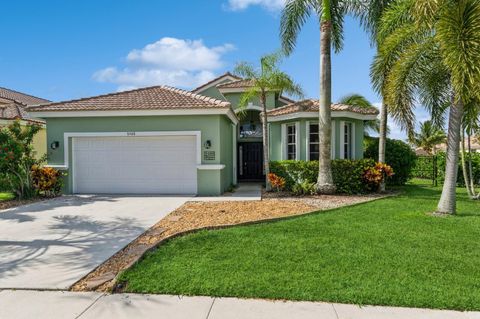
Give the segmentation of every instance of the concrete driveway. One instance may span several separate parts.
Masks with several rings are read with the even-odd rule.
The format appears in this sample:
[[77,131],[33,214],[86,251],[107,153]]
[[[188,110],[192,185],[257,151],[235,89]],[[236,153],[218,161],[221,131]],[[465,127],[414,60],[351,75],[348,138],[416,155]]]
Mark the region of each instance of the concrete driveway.
[[156,197],[142,196],[130,197],[108,196],[67,196],[0,212],[0,288],[64,289],[68,288],[169,213],[190,199],[190,197]]

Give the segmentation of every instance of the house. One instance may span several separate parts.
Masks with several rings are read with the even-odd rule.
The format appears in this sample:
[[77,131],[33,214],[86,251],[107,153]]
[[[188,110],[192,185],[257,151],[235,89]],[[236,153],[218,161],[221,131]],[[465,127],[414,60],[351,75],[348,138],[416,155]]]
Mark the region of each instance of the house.
[[33,118],[26,112],[25,108],[29,105],[34,105],[38,104],[49,103],[50,101],[32,96],[27,94],[18,92],[13,90],[0,87],[0,128],[8,125],[18,119],[22,125],[36,124],[42,127],[40,131],[35,135],[33,142],[33,146],[36,152],[37,157],[39,158],[45,155],[46,151],[46,133],[45,122],[42,120]]
[[[262,179],[262,137],[260,117],[261,108],[258,101],[252,100],[247,107],[241,109],[237,106],[241,95],[252,83],[227,73],[190,92],[166,86],[157,86],[81,99],[29,107],[29,112],[37,117],[45,119],[47,124],[48,156],[49,165],[68,171],[66,193],[137,193],[219,195],[238,182]],[[319,106],[312,100],[295,102],[276,92],[269,92],[268,100],[271,153],[272,160],[289,159],[314,159],[318,157],[318,126],[316,120]],[[362,158],[361,146],[363,138],[363,121],[374,119],[378,113],[376,109],[361,109],[344,105],[332,105],[332,113],[335,131],[332,155],[337,158]]]

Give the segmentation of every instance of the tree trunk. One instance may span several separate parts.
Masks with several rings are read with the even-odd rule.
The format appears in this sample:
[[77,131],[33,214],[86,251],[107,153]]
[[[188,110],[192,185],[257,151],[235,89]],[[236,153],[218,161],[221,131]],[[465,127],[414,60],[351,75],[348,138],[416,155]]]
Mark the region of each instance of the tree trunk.
[[472,158],[471,153],[472,155],[471,144],[471,134],[469,131],[467,135],[468,155],[468,166],[469,176],[470,188],[472,195],[472,199],[479,200],[480,198],[480,193],[478,194],[476,193],[473,173]]
[[[385,105],[385,100],[383,100],[380,116],[380,120],[379,143],[379,151],[378,162],[382,163],[386,163],[386,145],[387,133],[388,111],[386,103]],[[380,184],[379,189],[380,192],[385,192],[386,188],[386,179],[384,178]]]
[[469,178],[469,175],[466,163],[465,154],[465,139],[463,130],[462,129],[461,140],[461,153],[460,151],[461,159],[461,163],[464,180],[468,196],[472,199],[474,196],[470,187],[471,186]]
[[335,187],[333,180],[331,165],[331,78],[331,19],[326,19],[321,22],[320,65],[320,72],[321,76],[320,89],[319,114],[319,170],[316,188],[318,193],[327,194],[335,193]]
[[437,207],[437,213],[444,214],[456,214],[456,186],[458,170],[458,163],[460,139],[461,127],[464,105],[462,100],[459,97],[458,100],[453,101],[449,113],[449,121],[447,139],[446,166],[445,173],[445,180],[443,186],[442,194]]
[[266,95],[262,94],[261,100],[263,109],[262,118],[262,122],[263,144],[263,151],[264,167],[266,191],[270,191],[271,190],[271,186],[269,181],[268,176],[270,172],[269,165],[269,141],[268,126],[268,122],[266,102]]

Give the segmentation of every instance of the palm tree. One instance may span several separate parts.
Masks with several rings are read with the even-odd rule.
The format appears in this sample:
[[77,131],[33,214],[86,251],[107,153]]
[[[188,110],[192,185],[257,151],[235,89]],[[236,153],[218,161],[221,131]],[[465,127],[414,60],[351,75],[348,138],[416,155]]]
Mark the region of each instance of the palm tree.
[[436,153],[436,145],[446,142],[446,136],[444,131],[438,127],[432,122],[432,121],[428,120],[420,123],[420,130],[418,133],[414,133],[410,140],[411,143],[427,152],[428,154],[433,155]]
[[292,96],[303,97],[303,92],[300,86],[294,82],[290,76],[280,70],[278,66],[282,59],[283,55],[279,53],[265,55],[260,58],[260,67],[258,68],[251,64],[246,62],[238,63],[234,71],[235,74],[251,81],[249,88],[242,94],[239,104],[239,108],[244,108],[253,99],[259,99],[263,110],[261,114],[262,120],[263,142],[264,169],[266,177],[266,188],[268,192],[271,188],[268,177],[270,171],[269,162],[269,143],[268,128],[267,105],[267,94],[272,91],[280,94],[284,92]]
[[[370,36],[372,46],[376,46],[378,49],[378,30],[380,26],[381,18],[387,8],[394,0],[371,0],[369,1],[356,1],[354,7],[354,12],[360,19],[362,25]],[[375,87],[377,92],[381,95],[383,100],[380,112],[380,119],[378,124],[379,142],[378,162],[382,163],[386,163],[386,142],[389,131],[387,123],[388,121],[388,108],[383,97],[384,97],[383,90],[383,81],[379,81]],[[386,186],[385,179],[381,183],[379,189],[381,192],[385,191]],[[383,79],[384,75],[378,78]],[[381,71],[385,73],[385,69]]]
[[[367,99],[363,96],[359,94],[354,93],[343,97],[340,99],[338,103],[349,105],[366,108],[375,108],[375,106]],[[380,118],[375,120],[369,120],[364,122],[365,135],[368,135],[368,131],[372,131],[376,133],[380,133],[381,129],[381,122]],[[386,131],[389,132],[389,128],[387,127]]]
[[[462,118],[463,113],[473,108],[478,109],[478,105],[469,101],[478,98],[480,75],[478,64],[480,57],[480,3],[476,0],[399,0],[390,6],[383,16],[378,35],[380,46],[376,60],[377,64],[386,66],[387,73],[384,79],[384,97],[394,118],[408,131],[410,136],[413,132],[415,115],[414,110],[417,96],[422,104],[431,110],[434,119],[445,110],[445,105],[449,103],[449,120],[448,129],[445,180],[436,213],[453,215],[456,211],[456,186]],[[382,79],[382,74],[377,74],[378,78]]]
[[331,69],[331,53],[332,45],[336,52],[341,50],[343,42],[343,25],[344,17],[349,10],[350,1],[334,0],[286,0],[286,4],[281,17],[280,36],[281,34],[282,47],[286,54],[290,54],[294,50],[298,34],[309,16],[313,13],[318,16],[320,23],[320,90],[319,113],[319,170],[316,188],[319,193],[331,193],[335,192],[335,186],[333,182],[331,163]]

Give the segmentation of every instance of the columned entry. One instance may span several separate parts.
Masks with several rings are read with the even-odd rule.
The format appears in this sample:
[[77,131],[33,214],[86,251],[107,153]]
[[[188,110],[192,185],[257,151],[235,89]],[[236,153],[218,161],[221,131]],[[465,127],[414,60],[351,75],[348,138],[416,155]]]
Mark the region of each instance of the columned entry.
[[263,168],[263,146],[261,142],[246,142],[238,144],[238,181],[261,181],[264,179]]

